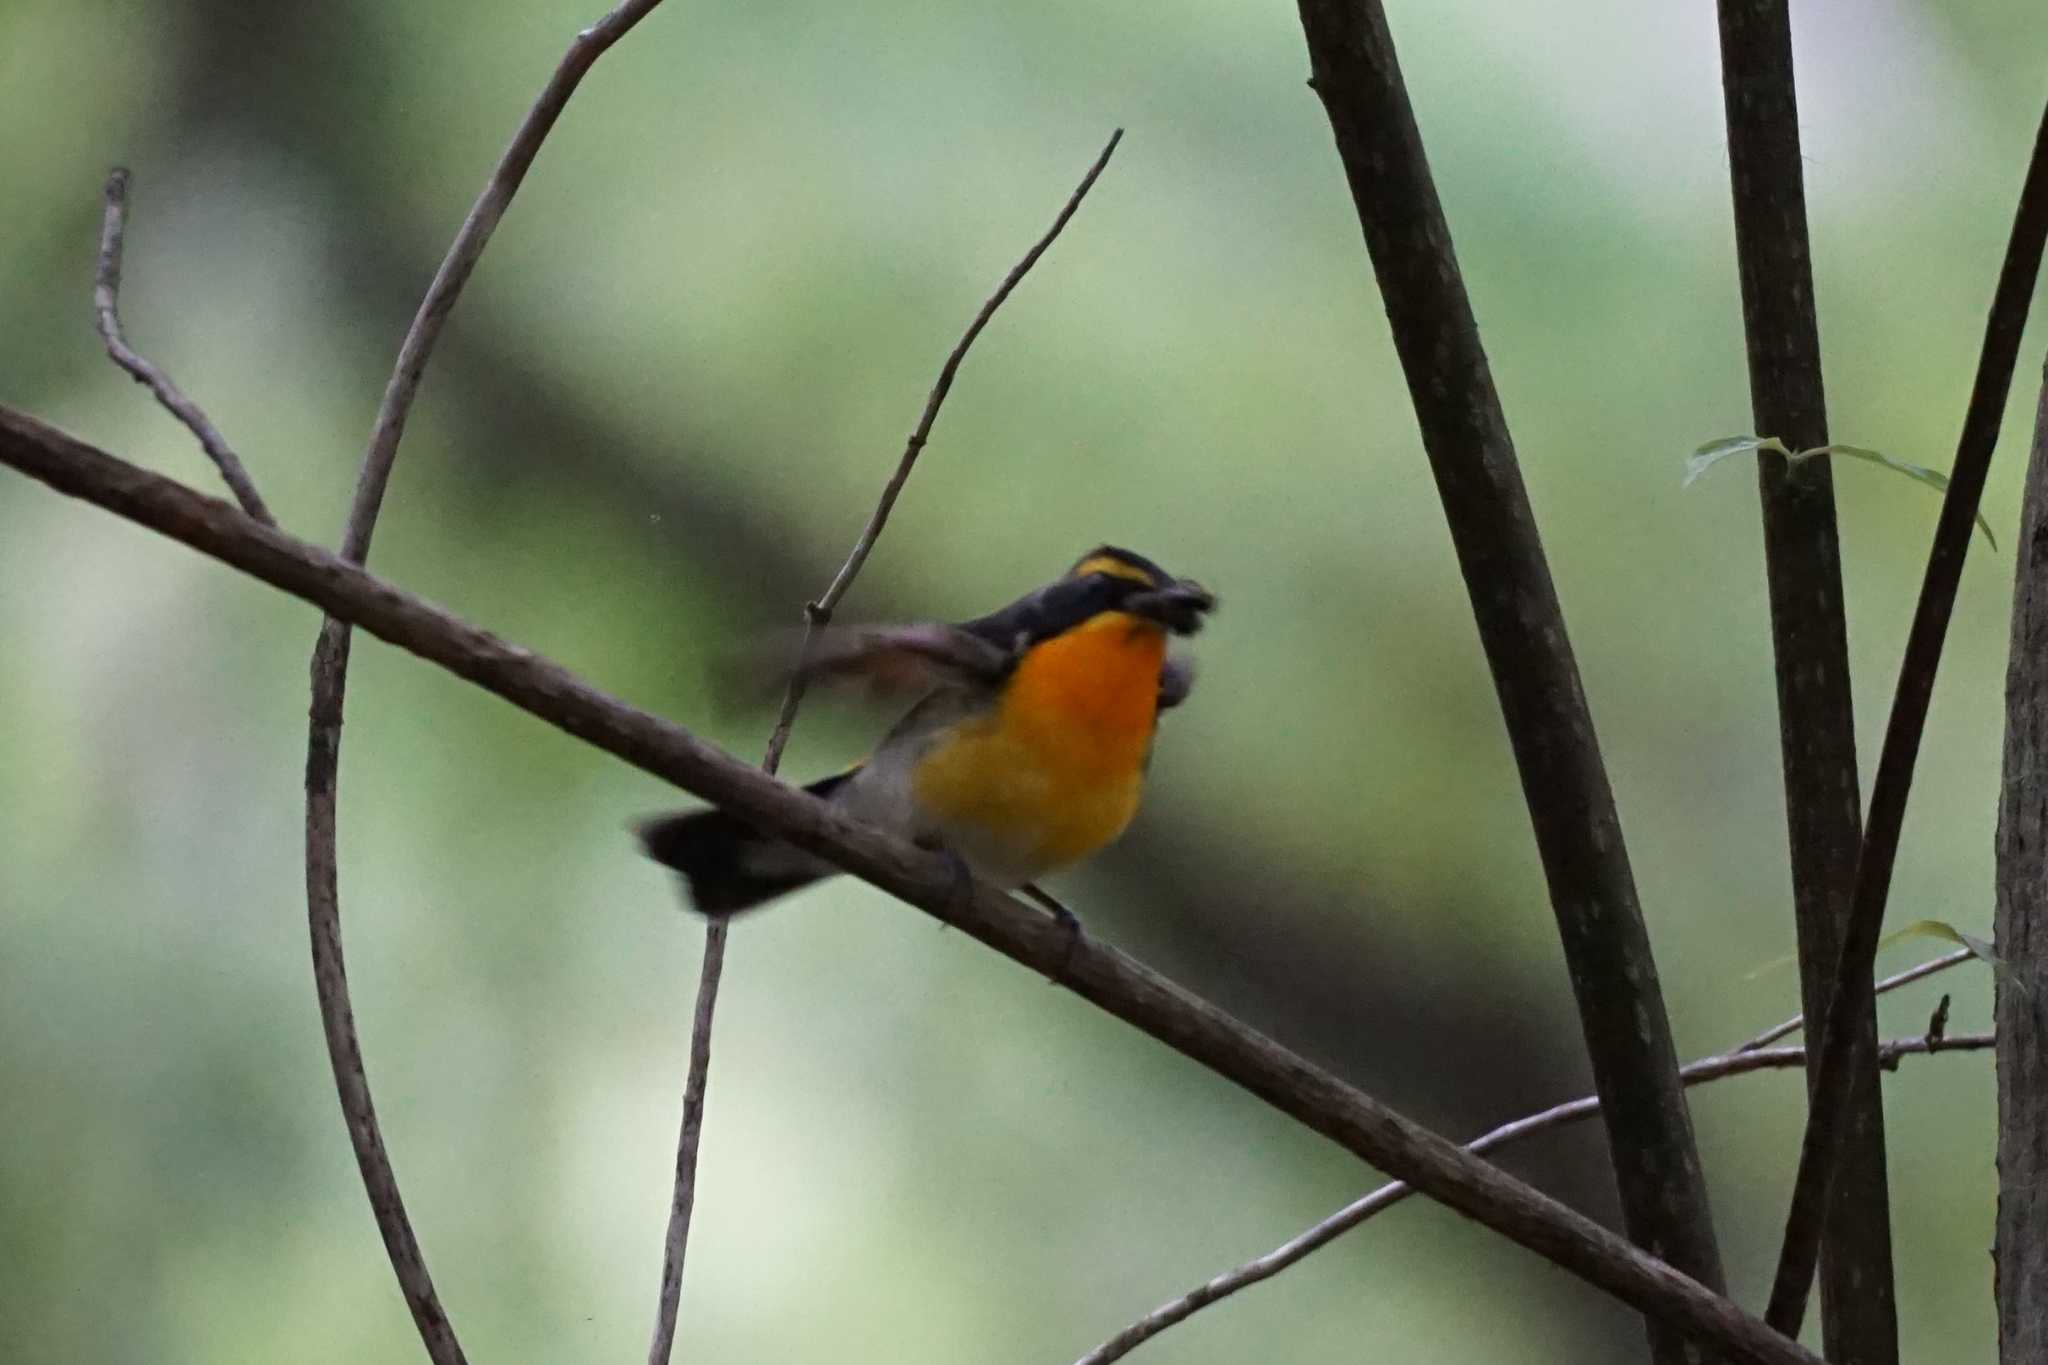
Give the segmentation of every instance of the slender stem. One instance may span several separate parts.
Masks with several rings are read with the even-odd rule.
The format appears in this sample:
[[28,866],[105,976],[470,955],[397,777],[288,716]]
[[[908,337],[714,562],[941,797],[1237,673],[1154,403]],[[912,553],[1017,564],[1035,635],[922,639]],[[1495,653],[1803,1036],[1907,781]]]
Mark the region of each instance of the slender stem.
[[[1830,462],[1811,459],[1796,468],[1780,456],[1762,454],[1758,470],[1803,1008],[1816,1018],[1824,1012],[1854,888],[1861,819],[1844,600]],[[1795,450],[1825,447],[1828,435],[1803,183],[1789,0],[1718,0],[1719,28],[1735,229],[1754,431],[1779,437]],[[1875,1066],[1866,1064],[1852,1080],[1840,1177],[1827,1213],[1822,1268],[1824,1353],[1864,1365],[1892,1365],[1898,1350],[1882,1099]],[[1877,1037],[1873,1002],[1854,1023],[1868,1041]]]
[[1812,1083],[1811,1106],[1766,1319],[1786,1335],[1796,1334],[1803,1319],[1853,1085],[1865,1040],[1857,1023],[1868,1008],[1872,972],[1911,782],[1946,633],[2010,385],[2029,305],[2048,235],[2048,110],[2044,114],[2021,192],[2011,237],[1988,317],[1982,354],[1905,650],[1872,792],[1852,908],[1820,1038],[1821,1059]]
[[192,432],[246,513],[265,524],[276,524],[242,462],[207,415],[160,369],[132,348],[125,338],[118,314],[118,300],[122,276],[129,170],[116,166],[107,178],[94,293],[96,326],[111,359],[138,382],[150,388],[159,403]]
[[610,696],[540,655],[497,638],[322,549],[261,525],[232,509],[0,405],[0,461],[69,496],[78,497],[199,550],[424,658],[591,744],[717,805],[916,906],[1069,990],[1251,1092],[1371,1164],[1731,1359],[1767,1365],[1817,1365],[1818,1357],[1746,1314],[1739,1306],[1601,1226],[1391,1109],[1104,943],[1073,935],[1054,920],[984,882],[961,885],[949,860],[882,833],[720,751],[679,727]]
[[[458,1365],[464,1357],[438,1300],[406,1212],[377,1124],[355,1032],[343,956],[336,868],[336,788],[351,636],[348,622],[331,615],[324,621],[313,652],[308,753],[306,769],[308,914],[320,1008],[345,1120],[376,1219],[420,1334],[435,1365]],[[401,344],[375,422],[341,540],[340,557],[350,563],[364,563],[403,432],[427,362],[451,311],[498,223],[571,95],[596,59],[657,5],[660,0],[628,0],[574,39],[498,162],[441,262]]]
[[701,1139],[710,1054],[711,1031],[722,972],[729,918],[708,917],[693,1026],[670,1217],[665,1240],[664,1259],[655,1332],[648,1353],[649,1365],[668,1365],[675,1334],[685,1256],[695,1200],[697,1160]]
[[[761,766],[770,777],[778,771],[805,690],[802,663],[809,655],[817,630],[827,622],[873,548],[929,434],[965,354],[996,311],[1063,230],[1107,164],[1123,133],[1117,128],[1049,228],[1007,274],[981,308],[947,358],[897,466],[848,557],[820,597],[806,606],[804,631],[797,668],[793,670]],[[725,951],[727,920],[708,918],[677,1162],[655,1333],[648,1365],[666,1365],[674,1335],[683,1261],[695,1199],[695,1182],[709,1060],[709,1036]]]
[[[1376,1189],[1314,1225],[1272,1251],[1219,1275],[1151,1312],[1079,1359],[1075,1365],[1107,1365],[1206,1307],[1276,1275],[1415,1193],[1402,1181],[1392,1181]],[[1478,1156],[1596,1115],[1601,1107],[1597,1096],[1586,1096],[1504,1124],[1469,1142],[1465,1150]],[[1805,1048],[1745,1049],[1691,1063],[1681,1069],[1681,1078],[1687,1087],[1761,1070],[1804,1066],[1807,1056]],[[1886,1042],[1879,1054],[1881,1064],[1891,1070],[1906,1055],[1987,1049],[1994,1045],[1991,1033],[1944,1038],[1924,1037]]]
[[826,624],[870,554],[927,440],[965,355],[1000,306],[1056,240],[1105,169],[1124,133],[1117,127],[1049,227],[1009,271],[981,307],[944,362],[897,465],[849,556],[819,598],[807,605],[797,667],[792,673],[768,747],[767,767],[773,772],[787,743],[805,688],[803,662],[807,659],[818,629]]
[[[1881,995],[1972,960],[1976,957],[1972,950],[1964,948],[1918,964],[1877,982],[1873,989],[1873,995]],[[1741,1044],[1735,1051],[1742,1052],[1760,1049],[1802,1028],[1807,1016],[1800,1014],[1787,1019]]]
[[[1518,768],[1608,1133],[1623,1215],[1631,1239],[1705,1285],[1722,1285],[1721,1261],[1659,978],[1611,789],[1537,526],[1379,0],[1298,0],[1316,91],[1324,105],[1368,249]],[[1698,1360],[1686,1343],[1652,1322],[1653,1357],[1661,1365]]]

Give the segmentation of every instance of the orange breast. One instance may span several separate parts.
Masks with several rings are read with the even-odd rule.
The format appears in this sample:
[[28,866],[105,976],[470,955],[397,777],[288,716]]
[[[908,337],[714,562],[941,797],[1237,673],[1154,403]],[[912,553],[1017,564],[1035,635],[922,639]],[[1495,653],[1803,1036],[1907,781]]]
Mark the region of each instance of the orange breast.
[[1106,613],[1027,652],[991,713],[964,724],[920,761],[911,778],[916,798],[947,838],[980,871],[1006,881],[1022,881],[1085,857],[1119,835],[1135,815],[1156,719],[1157,690],[1166,647],[1165,633],[1157,624],[1121,613]]

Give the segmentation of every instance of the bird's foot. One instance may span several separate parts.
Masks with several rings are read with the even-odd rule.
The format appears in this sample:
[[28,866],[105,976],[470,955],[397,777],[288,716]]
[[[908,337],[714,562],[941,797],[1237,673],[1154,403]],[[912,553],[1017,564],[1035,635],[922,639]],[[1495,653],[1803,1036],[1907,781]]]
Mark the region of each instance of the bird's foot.
[[1048,976],[1049,982],[1059,982],[1066,976],[1083,935],[1083,926],[1078,916],[1060,900],[1035,883],[1026,883],[1018,888],[1021,894],[1048,912],[1067,935],[1067,943],[1056,972]]

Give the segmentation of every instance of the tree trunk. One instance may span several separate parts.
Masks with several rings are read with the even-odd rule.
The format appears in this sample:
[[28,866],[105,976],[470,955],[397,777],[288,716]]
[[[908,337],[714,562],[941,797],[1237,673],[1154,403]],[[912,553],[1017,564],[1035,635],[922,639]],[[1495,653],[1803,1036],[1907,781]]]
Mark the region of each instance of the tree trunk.
[[2048,375],[2044,387],[2024,488],[2008,674],[2004,766],[1997,845],[1996,943],[2008,970],[1996,974],[1999,1203],[1994,1251],[2001,1365],[2048,1365],[2048,910],[2048,678]]

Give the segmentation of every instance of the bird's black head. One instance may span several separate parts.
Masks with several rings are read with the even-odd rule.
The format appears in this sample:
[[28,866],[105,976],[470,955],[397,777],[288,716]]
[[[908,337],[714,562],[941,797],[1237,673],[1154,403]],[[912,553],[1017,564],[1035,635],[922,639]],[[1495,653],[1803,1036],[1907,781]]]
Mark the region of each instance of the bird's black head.
[[1115,600],[1115,608],[1156,621],[1176,634],[1191,634],[1200,629],[1206,614],[1216,608],[1216,597],[1194,580],[1173,577],[1154,561],[1118,546],[1103,544],[1083,555],[1069,571],[1069,580],[1101,580]]

